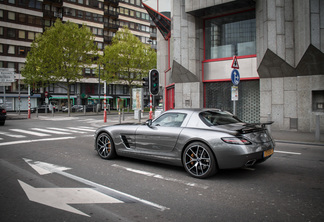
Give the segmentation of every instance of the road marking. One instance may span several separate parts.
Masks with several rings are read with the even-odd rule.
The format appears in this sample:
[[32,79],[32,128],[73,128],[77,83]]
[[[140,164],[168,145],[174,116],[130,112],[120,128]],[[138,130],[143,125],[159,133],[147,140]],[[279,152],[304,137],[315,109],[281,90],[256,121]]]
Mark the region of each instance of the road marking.
[[301,153],[293,152],[281,151],[275,150],[274,152],[286,154],[299,155],[301,155]]
[[69,129],[58,128],[52,127],[48,127],[48,129],[53,129],[54,130],[66,132],[79,133],[85,133],[87,132],[83,132]]
[[65,134],[72,134],[68,132],[63,132],[51,130],[49,129],[35,128],[31,128],[31,130],[41,131],[42,132],[56,134],[62,134],[60,135]]
[[161,175],[145,171],[138,170],[121,166],[116,164],[114,164],[111,166],[122,169],[135,173],[150,177],[157,178],[162,180],[174,182],[186,185],[188,186],[200,188],[207,189],[210,187],[199,184],[189,182],[182,180],[177,179],[168,177],[165,177]]
[[125,193],[119,191],[102,185],[82,178],[66,172],[63,171],[70,168],[59,166],[52,164],[23,158],[25,162],[29,164],[34,169],[42,175],[52,173],[56,173],[58,174],[79,182],[90,186],[96,188],[97,191],[102,193],[113,197],[120,200],[121,199],[126,200],[123,202],[134,202],[134,201],[143,203],[144,204],[148,205],[162,211],[169,209],[169,208],[154,203]]
[[19,180],[18,180],[20,184],[27,196],[29,200],[35,202],[55,208],[67,211],[85,216],[90,217],[90,216],[75,208],[68,205],[69,204],[83,204],[106,203],[124,203],[124,202],[110,196],[106,195],[91,188],[35,188]]
[[7,132],[0,132],[1,135],[3,135],[15,138],[24,138],[27,137],[23,135],[19,135],[11,134]]
[[18,132],[26,134],[33,135],[41,137],[50,136],[49,134],[40,133],[27,130],[19,129],[8,129],[15,132]]
[[77,137],[57,137],[55,138],[48,138],[32,140],[27,140],[15,141],[0,143],[0,146],[13,145],[25,143],[39,142],[48,141],[64,140],[69,139],[74,139]]
[[80,128],[72,127],[68,127],[69,129],[76,130],[84,131],[89,132],[93,132],[96,130],[94,129],[90,129],[84,128],[78,127]]

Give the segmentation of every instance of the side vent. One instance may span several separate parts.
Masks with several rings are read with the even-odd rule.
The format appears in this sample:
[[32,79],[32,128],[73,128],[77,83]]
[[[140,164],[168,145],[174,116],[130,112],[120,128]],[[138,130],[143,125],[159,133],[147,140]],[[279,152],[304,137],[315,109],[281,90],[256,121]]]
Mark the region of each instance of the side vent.
[[121,135],[121,139],[125,147],[129,149],[130,147],[130,145],[125,135]]

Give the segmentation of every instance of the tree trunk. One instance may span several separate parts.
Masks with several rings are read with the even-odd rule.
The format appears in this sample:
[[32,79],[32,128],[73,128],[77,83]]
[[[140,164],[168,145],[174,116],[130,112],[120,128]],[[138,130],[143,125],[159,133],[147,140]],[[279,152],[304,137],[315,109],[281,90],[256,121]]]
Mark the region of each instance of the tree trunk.
[[69,80],[67,80],[67,90],[68,104],[68,115],[70,118],[71,114],[71,110],[70,95],[70,87]]

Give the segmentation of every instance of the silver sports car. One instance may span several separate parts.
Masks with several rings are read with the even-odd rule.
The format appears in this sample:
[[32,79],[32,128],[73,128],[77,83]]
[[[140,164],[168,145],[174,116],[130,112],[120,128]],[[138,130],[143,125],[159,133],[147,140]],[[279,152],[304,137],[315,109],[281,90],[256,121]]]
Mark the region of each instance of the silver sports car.
[[118,156],[123,156],[137,158],[145,160],[183,166],[190,175],[197,178],[205,178],[213,175],[220,169],[236,168],[247,167],[266,160],[273,154],[275,145],[274,141],[265,127],[266,124],[271,124],[271,122],[262,124],[251,124],[243,122],[228,112],[216,109],[182,109],[167,111],[153,121],[149,120],[144,124],[122,124],[104,127],[97,129],[94,136],[95,142],[94,146],[100,157],[106,159],[112,159]]

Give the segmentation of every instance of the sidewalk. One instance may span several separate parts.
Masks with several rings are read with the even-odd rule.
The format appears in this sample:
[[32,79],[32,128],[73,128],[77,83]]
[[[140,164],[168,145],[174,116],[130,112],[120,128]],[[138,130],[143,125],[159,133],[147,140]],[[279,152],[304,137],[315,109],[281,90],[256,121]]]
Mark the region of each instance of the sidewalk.
[[[315,141],[315,133],[308,133],[293,131],[286,131],[272,130],[271,133],[272,137],[274,138],[276,142],[298,144],[309,144],[313,145],[324,146],[324,135],[322,132],[320,136],[320,141]],[[12,120],[27,119],[28,117],[27,113],[25,112],[20,113],[22,114],[8,112],[7,115],[7,120]],[[83,116],[81,117],[90,116],[88,117],[103,115],[103,112],[95,113],[91,112],[87,112],[84,116],[84,112],[79,112],[81,113],[71,113],[71,117],[78,117]],[[54,113],[54,117],[52,118],[65,116],[68,117],[67,113],[58,112],[60,113]],[[52,117],[52,113],[40,113],[37,115],[41,116],[45,116]],[[148,113],[144,113],[144,117],[141,121],[141,122],[145,122],[148,117]],[[119,112],[113,112],[109,114],[106,116],[117,116]],[[36,113],[32,113],[31,116],[32,119],[37,119]],[[132,115],[131,122],[139,122],[133,118],[133,113],[131,113]],[[129,115],[131,114],[125,113],[125,114]],[[126,121],[129,121],[129,117],[128,120]]]

